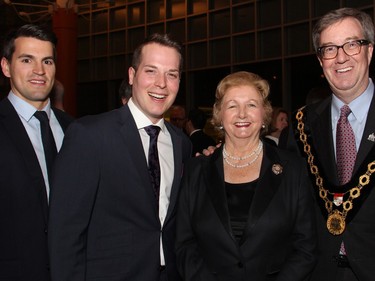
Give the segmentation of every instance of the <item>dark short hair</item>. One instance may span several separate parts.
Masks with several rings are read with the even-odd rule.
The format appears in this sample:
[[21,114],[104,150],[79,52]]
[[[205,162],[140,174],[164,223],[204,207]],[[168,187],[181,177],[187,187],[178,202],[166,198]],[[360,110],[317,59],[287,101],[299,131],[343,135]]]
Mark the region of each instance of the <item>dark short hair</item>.
[[169,47],[175,49],[178,53],[180,58],[179,69],[180,74],[181,74],[183,66],[183,58],[181,48],[182,50],[180,43],[177,42],[172,40],[169,36],[170,35],[164,34],[154,33],[145,39],[135,50],[133,54],[132,62],[132,66],[136,72],[141,62],[142,56],[142,51],[144,46],[154,43],[167,47]]
[[119,97],[120,99],[125,98],[127,100],[129,100],[132,95],[132,86],[129,84],[127,79],[123,79],[119,88]]
[[15,50],[15,40],[20,37],[27,37],[34,38],[39,40],[51,42],[53,47],[53,55],[56,60],[56,52],[57,38],[53,31],[45,26],[41,25],[27,24],[20,27],[9,32],[6,36],[4,40],[2,54],[3,58],[4,57],[9,61],[11,61],[12,56]]
[[205,127],[207,119],[208,118],[205,112],[199,109],[191,109],[189,113],[188,118],[192,123],[195,129],[202,129]]

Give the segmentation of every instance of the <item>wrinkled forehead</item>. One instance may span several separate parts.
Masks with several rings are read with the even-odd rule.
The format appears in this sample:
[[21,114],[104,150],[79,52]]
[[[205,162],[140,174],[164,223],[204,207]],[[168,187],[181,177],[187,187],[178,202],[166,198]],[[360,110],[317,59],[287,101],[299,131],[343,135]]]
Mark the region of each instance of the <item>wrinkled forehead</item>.
[[352,17],[347,17],[330,25],[323,29],[320,35],[320,44],[339,43],[343,43],[349,40],[363,39],[364,33],[361,25],[359,21]]

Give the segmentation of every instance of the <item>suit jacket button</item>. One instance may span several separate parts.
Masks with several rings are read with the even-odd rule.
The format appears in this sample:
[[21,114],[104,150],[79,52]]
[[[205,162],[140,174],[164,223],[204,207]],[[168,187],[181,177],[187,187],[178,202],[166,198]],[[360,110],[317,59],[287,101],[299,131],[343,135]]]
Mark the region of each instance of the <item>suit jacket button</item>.
[[238,266],[239,268],[243,268],[243,263],[242,262],[238,262]]
[[44,230],[45,235],[46,234],[47,234],[48,231],[46,227]]

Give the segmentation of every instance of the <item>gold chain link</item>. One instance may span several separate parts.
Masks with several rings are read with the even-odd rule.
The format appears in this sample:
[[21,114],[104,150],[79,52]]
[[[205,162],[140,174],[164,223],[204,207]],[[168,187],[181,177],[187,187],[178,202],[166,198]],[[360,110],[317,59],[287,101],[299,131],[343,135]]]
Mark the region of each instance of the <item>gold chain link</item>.
[[323,187],[323,178],[320,176],[318,167],[314,163],[314,157],[311,151],[311,147],[307,140],[307,136],[305,132],[304,133],[303,113],[301,108],[296,114],[296,118],[298,121],[297,129],[298,129],[300,135],[300,139],[304,146],[304,151],[307,156],[307,161],[310,167],[310,172],[314,175],[316,180],[315,183],[319,190],[319,195],[325,203],[325,207],[328,213],[327,226],[330,233],[334,235],[339,235],[343,233],[345,229],[345,221],[347,214],[353,207],[353,199],[357,198],[361,195],[361,191],[362,187],[368,185],[370,181],[370,177],[375,170],[375,160],[368,164],[366,173],[360,176],[359,179],[358,185],[343,193],[343,197],[349,193],[348,199],[342,203],[343,207],[343,211],[333,210],[333,202],[328,199],[328,195],[335,195],[328,190]]

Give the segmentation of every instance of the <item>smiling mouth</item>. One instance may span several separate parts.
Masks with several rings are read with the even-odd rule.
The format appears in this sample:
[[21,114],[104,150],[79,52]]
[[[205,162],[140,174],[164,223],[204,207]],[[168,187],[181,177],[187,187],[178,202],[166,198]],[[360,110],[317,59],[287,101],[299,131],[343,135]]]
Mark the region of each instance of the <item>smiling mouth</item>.
[[238,127],[245,127],[250,125],[250,122],[237,122],[234,124]]
[[349,71],[352,70],[352,67],[349,67],[345,68],[336,70],[337,73],[344,73]]
[[41,85],[45,85],[47,83],[45,81],[39,80],[30,80],[30,83]]
[[148,95],[153,98],[160,100],[164,99],[167,97],[164,95],[154,93],[148,92]]

